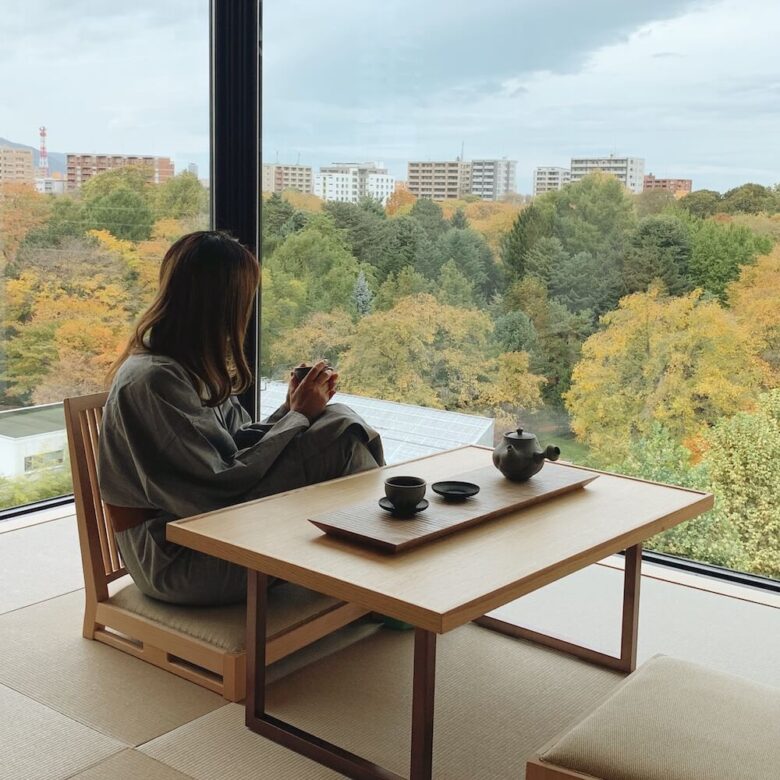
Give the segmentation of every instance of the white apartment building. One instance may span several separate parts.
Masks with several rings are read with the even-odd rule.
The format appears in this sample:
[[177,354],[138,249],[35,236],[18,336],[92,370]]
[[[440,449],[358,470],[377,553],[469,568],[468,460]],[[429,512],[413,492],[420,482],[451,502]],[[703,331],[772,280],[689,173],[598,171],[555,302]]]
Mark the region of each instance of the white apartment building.
[[34,181],[33,152],[28,149],[18,149],[10,147],[0,147],[0,182],[5,182],[24,183],[32,185]]
[[459,199],[471,192],[471,164],[460,160],[452,161],[414,161],[408,163],[408,190],[418,198],[426,198],[438,201],[450,199]]
[[380,163],[367,162],[365,163],[334,163],[320,168],[320,172],[314,177],[314,194],[324,200],[357,203],[362,197],[369,196],[380,202],[384,206],[395,189],[395,180]]
[[532,191],[534,196],[543,194],[547,192],[559,190],[571,181],[571,171],[566,168],[550,166],[534,168],[533,177],[533,189]]
[[504,158],[500,159],[490,159],[472,160],[470,164],[470,193],[479,197],[484,200],[496,201],[516,192],[516,161]]
[[642,192],[644,184],[644,159],[632,157],[618,157],[614,155],[603,157],[583,157],[571,159],[571,182],[578,181],[590,173],[598,171],[613,175],[632,192],[637,193]]
[[53,177],[35,177],[35,187],[38,192],[42,194],[52,194],[57,195],[64,194],[66,190],[66,182],[63,177],[54,175]]
[[313,170],[311,166],[297,164],[291,165],[276,164],[262,164],[262,191],[269,193],[280,193],[287,189],[291,189],[310,194],[313,192]]

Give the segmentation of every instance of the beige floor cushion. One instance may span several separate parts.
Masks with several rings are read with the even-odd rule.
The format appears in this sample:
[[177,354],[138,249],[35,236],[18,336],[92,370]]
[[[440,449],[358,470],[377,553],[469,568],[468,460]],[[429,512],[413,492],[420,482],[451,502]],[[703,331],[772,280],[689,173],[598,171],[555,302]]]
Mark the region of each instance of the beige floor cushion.
[[[177,630],[229,652],[242,652],[245,648],[245,630],[246,608],[244,604],[221,607],[195,607],[171,605],[144,596],[134,584],[129,584],[108,599],[109,603],[133,613]],[[338,600],[289,583],[271,587],[268,596],[269,608],[267,630],[269,636],[310,618],[338,603]]]
[[672,658],[657,655],[632,675],[606,701],[539,756],[545,762],[607,780],[767,780],[780,777],[780,690],[761,685]]

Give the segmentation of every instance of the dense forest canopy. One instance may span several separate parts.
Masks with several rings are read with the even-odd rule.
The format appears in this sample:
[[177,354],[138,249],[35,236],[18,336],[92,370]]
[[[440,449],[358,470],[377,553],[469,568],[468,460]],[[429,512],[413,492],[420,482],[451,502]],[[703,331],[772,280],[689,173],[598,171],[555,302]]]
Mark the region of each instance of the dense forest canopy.
[[[637,475],[712,490],[718,498],[715,511],[654,539],[656,548],[780,578],[780,389],[780,193],[777,189],[749,183],[725,193],[698,190],[678,200],[663,190],[632,195],[611,176],[594,174],[529,203],[466,201],[435,203],[400,190],[387,202],[329,203],[295,192],[265,196],[262,203],[262,373],[283,379],[292,364],[324,356],[340,367],[344,391],[494,417],[498,432],[521,420],[539,424],[546,437],[560,436],[566,458]],[[154,293],[160,259],[172,239],[207,224],[208,192],[187,172],[155,187],[142,171],[129,168],[97,175],[76,193],[52,198],[20,185],[3,185],[0,192],[0,253],[4,308],[0,376],[3,408],[58,401],[65,395],[97,391],[139,312]],[[29,499],[30,492],[67,490],[67,477],[62,470],[25,481],[4,480],[0,488],[5,505]]]

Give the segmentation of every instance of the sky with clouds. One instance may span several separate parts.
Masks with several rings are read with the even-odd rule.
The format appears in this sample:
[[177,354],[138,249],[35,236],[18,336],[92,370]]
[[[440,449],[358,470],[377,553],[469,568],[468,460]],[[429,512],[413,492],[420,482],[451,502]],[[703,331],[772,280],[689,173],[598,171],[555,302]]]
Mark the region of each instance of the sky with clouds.
[[[780,181],[780,3],[776,0],[357,0],[264,0],[263,159],[317,165],[344,160],[382,160],[398,178],[404,178],[407,159],[453,159],[463,147],[466,158],[507,156],[518,161],[518,190],[530,192],[531,169],[539,165],[567,165],[572,155],[616,153],[645,157],[646,171],[661,176],[693,178],[695,188],[727,189],[749,180],[771,185]],[[101,0],[4,0],[0,42],[0,136],[35,146],[39,124],[48,125],[50,150],[171,155],[179,168],[197,161],[204,176],[208,161],[208,3],[204,0],[138,0],[128,5]]]

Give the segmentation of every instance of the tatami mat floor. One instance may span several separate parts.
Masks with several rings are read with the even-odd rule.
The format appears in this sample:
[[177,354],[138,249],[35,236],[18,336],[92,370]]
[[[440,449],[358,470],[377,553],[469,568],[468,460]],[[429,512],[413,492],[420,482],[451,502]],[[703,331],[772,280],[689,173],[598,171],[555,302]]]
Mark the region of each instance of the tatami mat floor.
[[[113,649],[81,638],[83,597],[75,519],[65,518],[0,533],[0,780],[72,778],[232,780],[236,779],[301,780],[338,777],[334,773],[245,730],[242,707]],[[523,777],[526,757],[615,685],[621,676],[549,651],[469,626],[440,638],[437,671],[435,777],[450,780],[494,780]],[[404,774],[407,766],[412,634],[355,625],[275,667],[268,696],[274,713]],[[639,661],[661,651],[780,687],[780,609],[643,576]],[[499,615],[612,651],[617,643],[621,572],[601,566],[594,566],[500,610]]]

